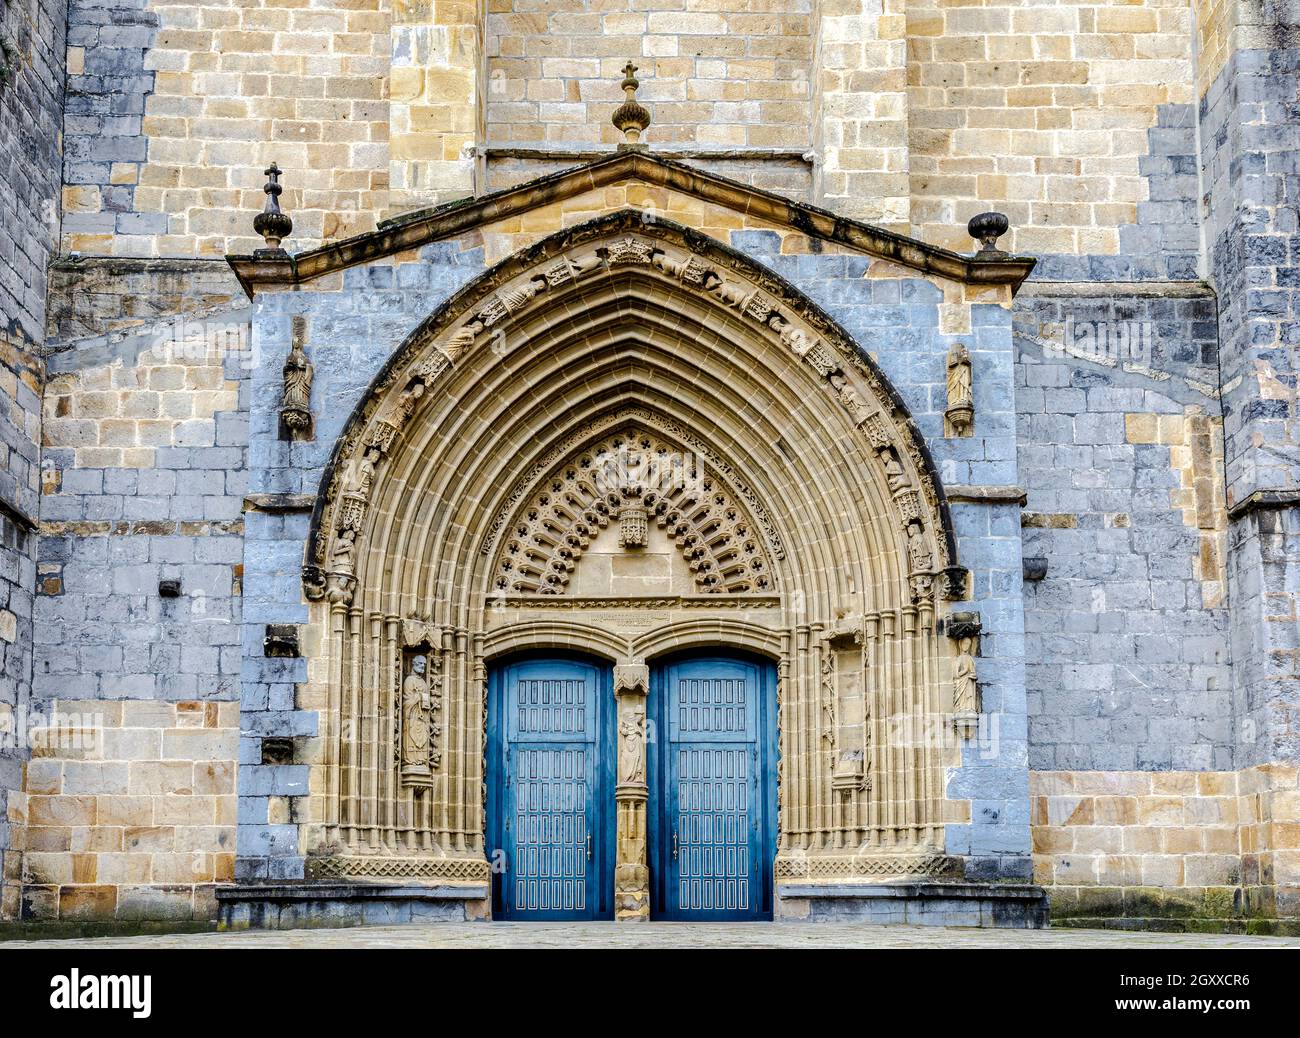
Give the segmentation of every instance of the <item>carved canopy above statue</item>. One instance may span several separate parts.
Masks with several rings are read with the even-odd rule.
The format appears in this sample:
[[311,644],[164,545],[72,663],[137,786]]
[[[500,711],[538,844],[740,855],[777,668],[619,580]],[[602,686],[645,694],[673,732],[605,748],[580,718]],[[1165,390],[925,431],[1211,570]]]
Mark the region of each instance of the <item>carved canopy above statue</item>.
[[[484,674],[493,645],[563,644],[623,663],[655,648],[719,640],[779,658],[781,710],[798,709],[796,724],[781,714],[781,848],[829,852],[837,848],[942,849],[941,756],[933,747],[888,745],[878,721],[885,710],[922,718],[944,714],[936,615],[964,592],[943,494],[923,440],[875,363],[828,317],[784,280],[727,247],[678,225],[622,211],[553,235],[502,263],[461,290],[418,328],[392,357],[350,418],[323,479],[303,569],[308,598],[329,601],[330,716],[326,843],[355,853],[429,853],[482,861]],[[677,603],[664,635],[628,636],[578,616],[566,627],[554,610],[603,604],[573,584],[598,547],[611,555],[662,550],[685,576],[680,587],[645,583],[644,597],[623,590],[605,609]],[[430,735],[404,742],[393,731],[403,688]],[[377,747],[358,734],[350,715],[380,718]],[[401,758],[428,742],[438,756],[427,770]],[[409,874],[447,874],[431,863]],[[421,781],[403,784],[402,766]]]

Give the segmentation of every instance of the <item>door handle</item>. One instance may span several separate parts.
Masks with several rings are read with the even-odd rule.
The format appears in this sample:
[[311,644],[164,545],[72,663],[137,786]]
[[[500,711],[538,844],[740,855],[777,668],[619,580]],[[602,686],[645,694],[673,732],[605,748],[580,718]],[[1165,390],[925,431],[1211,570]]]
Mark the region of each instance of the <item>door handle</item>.
[[592,857],[592,842],[591,833],[589,830],[586,836],[586,858],[590,861]]
[[672,836],[672,856],[673,860],[678,860],[678,834],[676,829],[674,828]]

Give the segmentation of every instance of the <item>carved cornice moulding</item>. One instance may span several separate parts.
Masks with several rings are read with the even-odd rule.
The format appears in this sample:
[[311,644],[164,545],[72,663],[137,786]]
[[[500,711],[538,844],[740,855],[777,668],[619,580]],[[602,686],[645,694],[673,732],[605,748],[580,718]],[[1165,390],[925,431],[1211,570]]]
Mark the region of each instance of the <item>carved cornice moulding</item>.
[[978,260],[900,234],[833,214],[829,211],[646,152],[623,152],[538,178],[527,183],[473,199],[464,199],[381,223],[376,229],[293,256],[228,255],[227,260],[250,299],[259,286],[294,286],[342,269],[406,251],[628,179],[675,190],[820,240],[829,241],[919,272],[971,284],[992,285],[1007,284],[1016,292],[1037,264],[1030,256]]

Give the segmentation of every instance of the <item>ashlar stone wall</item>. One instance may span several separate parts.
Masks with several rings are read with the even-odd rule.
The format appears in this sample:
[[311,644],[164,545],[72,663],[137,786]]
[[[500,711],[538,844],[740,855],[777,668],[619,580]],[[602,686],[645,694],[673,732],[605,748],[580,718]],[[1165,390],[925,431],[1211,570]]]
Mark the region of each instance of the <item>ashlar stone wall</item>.
[[39,350],[44,338],[48,263],[57,246],[60,215],[60,133],[64,96],[65,4],[60,0],[0,4],[0,188],[0,919],[16,915],[23,843],[22,763],[27,754],[26,721],[30,706],[35,539],[40,456],[40,388],[43,372]]

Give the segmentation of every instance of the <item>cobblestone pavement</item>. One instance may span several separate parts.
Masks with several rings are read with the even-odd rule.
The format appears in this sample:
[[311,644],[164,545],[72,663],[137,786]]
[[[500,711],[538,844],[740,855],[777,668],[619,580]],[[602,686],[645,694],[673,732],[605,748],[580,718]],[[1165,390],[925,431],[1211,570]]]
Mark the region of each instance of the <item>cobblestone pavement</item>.
[[185,934],[56,941],[16,941],[0,943],[0,950],[64,947],[101,948],[585,948],[937,948],[1154,948],[1177,949],[1300,948],[1300,938],[1289,938],[1057,929],[1037,931],[843,924],[720,924],[656,923],[620,926],[610,923],[495,923],[445,923],[365,928]]

